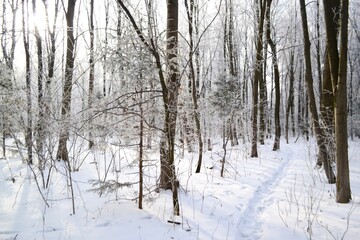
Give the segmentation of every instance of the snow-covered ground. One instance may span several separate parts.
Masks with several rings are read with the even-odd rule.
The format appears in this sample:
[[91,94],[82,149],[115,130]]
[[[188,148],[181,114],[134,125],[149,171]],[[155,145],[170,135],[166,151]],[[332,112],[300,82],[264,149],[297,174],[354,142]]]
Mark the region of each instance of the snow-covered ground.
[[[15,239],[19,240],[40,239],[182,239],[320,239],[360,239],[360,141],[349,141],[349,153],[352,200],[349,204],[336,204],[335,199],[335,185],[327,184],[323,170],[314,169],[316,151],[314,141],[307,142],[300,139],[294,144],[295,138],[289,145],[281,141],[281,150],[272,152],[272,141],[259,148],[259,158],[249,158],[249,146],[241,145],[233,147],[228,146],[224,178],[220,177],[221,160],[223,154],[220,141],[214,144],[213,150],[205,153],[203,167],[200,174],[194,174],[197,157],[196,153],[177,154],[177,171],[181,186],[179,190],[181,217],[172,216],[171,191],[155,191],[158,174],[158,163],[156,153],[146,152],[144,211],[137,209],[137,184],[121,188],[111,193],[99,194],[88,190],[93,188],[89,180],[115,180],[133,183],[138,182],[137,153],[133,150],[116,147],[78,154],[76,161],[77,166],[84,160],[78,172],[72,172],[76,214],[72,214],[72,206],[71,195],[66,168],[63,162],[56,162],[51,171],[49,187],[41,191],[49,207],[47,207],[37,186],[31,169],[24,164],[19,157],[9,155],[0,160],[0,239]],[[172,224],[167,221],[172,220],[181,224]],[[41,183],[41,177],[37,174],[37,180]]]

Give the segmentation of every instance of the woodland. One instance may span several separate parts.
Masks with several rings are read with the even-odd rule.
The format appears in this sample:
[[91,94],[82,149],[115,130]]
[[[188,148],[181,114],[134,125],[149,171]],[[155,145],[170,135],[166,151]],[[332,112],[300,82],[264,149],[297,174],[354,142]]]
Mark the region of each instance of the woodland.
[[[331,227],[322,227],[329,235],[327,239],[345,239],[352,213],[357,210],[359,189],[350,187],[352,181],[360,181],[360,170],[356,153],[360,148],[360,8],[360,1],[338,0],[253,0],[249,1],[223,0],[102,0],[1,0],[0,13],[0,68],[1,192],[9,191],[8,199],[17,199],[20,191],[26,184],[32,184],[42,206],[41,215],[46,218],[45,209],[55,208],[52,198],[63,198],[51,192],[61,180],[66,190],[66,212],[73,216],[79,214],[82,196],[92,194],[90,198],[107,198],[149,211],[154,201],[170,216],[163,219],[171,227],[181,226],[185,233],[194,231],[195,222],[184,221],[186,209],[182,201],[191,191],[192,178],[204,185],[214,173],[222,181],[235,180],[260,167],[263,172],[270,171],[268,181],[261,176],[256,186],[259,194],[248,208],[250,218],[255,219],[265,212],[256,209],[254,204],[276,204],[265,195],[275,192],[269,188],[280,186],[282,179],[294,177],[281,172],[290,169],[288,162],[262,163],[270,160],[297,156],[311,173],[313,183],[320,181],[331,196],[333,206],[347,206],[347,224],[342,237],[333,233]],[[242,224],[241,220],[234,229],[241,227],[254,230],[246,233],[231,230],[216,237],[199,229],[195,239],[274,239],[257,230],[258,220]],[[320,207],[314,213],[308,202],[304,206],[307,226],[304,235],[308,239],[321,239],[311,230]],[[21,239],[21,231],[0,227],[0,239],[6,235],[7,239]],[[289,224],[284,217],[281,206],[277,203],[276,213],[287,228]],[[87,189],[79,187],[81,174],[88,174]],[[6,200],[1,209],[14,208],[16,204]],[[193,212],[202,210],[203,206],[193,203]],[[165,194],[169,202],[163,206],[161,194]],[[238,167],[239,161],[246,162],[246,169]],[[10,190],[22,178],[24,183]],[[205,194],[206,184],[201,199],[213,196]],[[353,223],[359,227],[360,220],[357,216]],[[309,188],[305,197],[311,199],[311,194]],[[176,233],[177,239],[184,239],[183,235]],[[226,188],[226,182],[221,182],[220,187]],[[72,239],[70,233],[62,238]],[[240,187],[241,180],[232,187]],[[21,174],[14,169],[23,169]]]

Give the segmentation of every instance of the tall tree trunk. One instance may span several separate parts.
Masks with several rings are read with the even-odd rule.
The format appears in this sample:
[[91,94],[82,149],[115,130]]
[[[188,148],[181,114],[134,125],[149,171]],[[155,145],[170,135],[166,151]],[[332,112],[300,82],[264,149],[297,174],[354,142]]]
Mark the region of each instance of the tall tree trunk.
[[[326,137],[329,152],[330,160],[333,161],[335,160],[335,154],[333,150],[335,149],[334,136],[334,109],[335,105],[334,85],[337,81],[337,75],[339,59],[338,52],[337,44],[338,40],[339,24],[340,0],[331,0],[333,1],[328,1],[324,4],[325,18],[325,25],[328,36],[327,38],[323,72],[323,80],[320,103],[320,111],[324,126],[324,133]],[[331,69],[331,65],[336,65],[336,69],[333,76]],[[332,80],[336,75],[336,80]]]
[[337,83],[335,90],[335,124],[336,148],[337,178],[336,189],[336,201],[339,203],[348,203],[351,199],[350,179],[349,174],[348,151],[348,138],[347,115],[347,72],[348,50],[348,25],[349,13],[348,9],[349,5],[349,0],[341,0],[341,18],[340,41],[339,73]]
[[175,146],[176,124],[177,114],[178,92],[180,85],[178,66],[178,18],[178,0],[167,0],[167,45],[166,49],[167,71],[167,84],[168,94],[166,95],[165,110],[164,132],[168,148],[166,158],[161,160],[162,164],[162,169],[160,179],[160,185],[167,188],[170,182],[170,184],[173,194],[173,200],[174,214],[179,216],[178,190],[177,192],[178,183],[176,176],[174,161],[175,159]]
[[294,84],[295,80],[294,61],[294,49],[291,49],[290,55],[289,72],[289,92],[286,109],[285,129],[285,136],[287,144],[289,143],[289,121],[290,115],[291,113],[292,121],[292,127],[294,130],[294,119],[293,121],[294,115]]
[[[58,17],[59,9],[59,0],[56,0],[54,6],[54,15],[53,24],[54,25],[50,26],[49,17],[49,9],[47,0],[42,0],[45,8],[46,23],[47,27],[48,30],[50,47],[48,57],[48,61],[47,66],[48,64],[48,69],[45,84],[44,108],[44,115],[46,116],[50,116],[50,106],[52,94],[51,91],[51,85],[54,75],[55,69],[55,65],[56,43],[56,26]],[[44,133],[48,132],[47,124],[45,122],[44,127]]]
[[[2,56],[5,61],[5,64],[10,71],[14,74],[14,64],[15,48],[17,40],[16,37],[16,25],[17,13],[19,6],[19,0],[12,0],[10,5],[10,1],[3,1],[2,10],[3,10],[2,15],[1,44]],[[5,114],[3,114],[2,119],[1,126],[2,124],[3,155],[5,158],[6,154],[6,148],[5,144],[6,138],[9,133],[9,129],[8,129],[11,125]],[[12,17],[11,20],[11,27],[12,28],[8,29],[8,24],[9,22],[7,18],[8,15],[7,10],[9,4],[11,8]],[[10,80],[8,88],[13,90],[13,82]],[[8,32],[10,32],[10,38],[8,36]],[[10,43],[8,40],[10,39]]]
[[[268,101],[267,96],[268,98],[267,89],[267,85],[266,81],[267,77],[267,70],[266,72],[267,66],[267,41],[265,37],[263,44],[263,58],[261,69],[261,76],[262,76],[259,80],[259,101],[258,105],[259,117],[259,134],[258,134],[260,146],[265,144],[265,135],[267,138],[267,128],[270,127],[270,123],[268,120]],[[270,106],[272,105],[270,101]]]
[[254,73],[252,93],[253,100],[252,113],[252,124],[251,153],[251,157],[258,157],[257,145],[258,133],[258,97],[259,81],[261,81],[262,74],[263,48],[263,43],[264,23],[265,14],[266,6],[266,0],[259,0],[260,7],[260,14],[258,20],[258,27],[256,45],[256,60],[254,68]]
[[321,47],[320,40],[321,42],[320,31],[320,6],[319,1],[321,0],[316,0],[316,39],[317,37],[315,48],[316,46],[316,58],[317,70],[319,89],[320,97],[321,99],[322,86],[322,82],[321,63]]
[[76,0],[68,0],[68,4],[66,13],[67,33],[67,41],[65,73],[65,79],[63,87],[62,101],[61,106],[61,128],[60,133],[57,153],[56,157],[59,161],[61,159],[67,162],[69,159],[67,147],[67,142],[69,138],[69,130],[71,107],[72,80],[73,76],[74,64],[75,53],[74,52],[75,42],[73,29],[74,27],[74,12],[75,8]]
[[30,58],[30,54],[29,49],[30,51],[29,36],[29,21],[28,10],[29,12],[28,4],[28,0],[22,0],[22,25],[23,41],[25,53],[25,61],[26,77],[25,75],[26,81],[26,86],[27,108],[27,122],[25,134],[25,142],[26,140],[28,163],[33,165],[33,156],[32,152],[33,148],[32,115],[32,104],[31,81],[31,75]]
[[338,80],[339,64],[338,40],[339,24],[340,0],[323,0],[324,14],[325,20],[326,36],[327,34],[326,40],[328,52],[329,64],[330,62],[331,76],[333,89],[336,89],[337,81]]
[[177,110],[178,92],[180,85],[177,59],[178,43],[178,0],[167,0],[167,49],[166,53],[167,67],[167,76],[166,80],[162,68],[163,68],[159,52],[156,44],[152,38],[148,42],[145,38],[141,30],[136,23],[132,15],[128,9],[124,4],[122,0],[117,0],[118,3],[128,17],[140,40],[153,56],[155,60],[155,64],[157,68],[161,87],[165,113],[164,116],[164,130],[160,142],[160,162],[161,166],[160,181],[160,187],[164,189],[172,189],[173,193],[173,199],[174,215],[180,215],[177,188],[179,184],[176,178],[176,175],[174,163],[174,154],[175,142],[176,126]]
[[143,156],[143,151],[144,145],[143,141],[144,137],[144,115],[142,102],[143,100],[143,96],[142,89],[140,89],[140,94],[139,92],[140,97],[139,112],[140,110],[139,137],[139,193],[138,208],[141,209],[143,208],[143,161],[144,163]]
[[275,92],[275,115],[274,113],[275,119],[275,138],[273,147],[273,151],[277,151],[280,147],[281,128],[280,123],[280,75],[278,66],[278,62],[276,46],[275,42],[272,40],[271,36],[271,32],[270,23],[271,25],[270,17],[270,13],[272,0],[268,0],[266,15],[267,26],[266,27],[266,32],[267,42],[270,47],[272,54],[272,58],[274,74]]
[[[90,0],[90,16],[89,23],[90,43],[90,47],[89,52],[90,50],[89,59],[89,84],[88,103],[88,107],[90,111],[91,111],[93,103],[94,91],[95,66],[94,57],[94,0]],[[89,149],[93,148],[94,144],[92,132],[93,130],[91,129],[92,123],[91,118],[89,118],[89,128],[90,126],[89,133]]]
[[[35,22],[35,33],[37,52],[37,63],[38,71],[37,75],[38,81],[37,83],[38,87],[38,118],[36,130],[37,137],[36,138],[36,142],[37,152],[39,156],[39,168],[41,169],[43,168],[44,160],[43,146],[45,138],[44,132],[45,124],[45,120],[44,118],[45,114],[44,109],[45,111],[45,104],[43,84],[44,79],[43,60],[42,38],[41,38],[37,24]],[[37,12],[36,0],[32,0],[33,11],[33,15],[36,16]]]
[[[12,0],[10,4],[10,1],[3,1],[2,10],[2,24],[1,41],[2,55],[5,61],[6,66],[11,70],[14,71],[14,64],[15,48],[17,40],[16,37],[16,24],[17,14],[19,3],[18,5],[18,0]],[[10,30],[9,30],[7,25],[9,22],[7,19],[8,14],[7,11],[8,6],[12,7],[11,8],[12,16],[11,22],[11,26]],[[12,37],[8,38],[8,31],[9,31],[11,36]],[[8,39],[10,39],[10,42],[8,42]]]
[[301,15],[303,30],[304,50],[305,64],[305,79],[307,86],[307,90],[309,101],[309,106],[312,117],[312,120],[319,150],[318,162],[322,162],[324,165],[325,172],[329,183],[335,183],[336,179],[329,160],[330,160],[325,142],[324,135],[321,128],[319,123],[319,119],[316,105],[315,96],[313,88],[313,84],[312,71],[311,61],[310,42],[307,21],[307,17],[305,5],[305,0],[300,0],[300,5]]
[[331,73],[330,69],[330,65],[327,47],[326,46],[324,63],[322,75],[323,74],[322,88],[320,102],[320,114],[322,121],[323,125],[323,129],[326,139],[326,143],[328,147],[330,160],[331,162],[335,162],[335,151],[334,128],[334,103],[335,105],[334,93],[332,87]]
[[196,23],[195,21],[197,12],[197,3],[193,0],[185,0],[185,6],[187,14],[189,38],[189,64],[190,72],[189,76],[191,83],[191,91],[193,106],[193,111],[195,123],[197,138],[198,136],[198,142],[199,152],[197,165],[195,173],[199,173],[201,168],[202,162],[203,146],[203,142],[201,128],[201,122],[200,113],[198,107],[198,95],[199,97],[198,90],[199,92],[197,80],[199,76],[198,73],[195,69],[193,58],[196,50],[194,44],[194,26],[196,29]]

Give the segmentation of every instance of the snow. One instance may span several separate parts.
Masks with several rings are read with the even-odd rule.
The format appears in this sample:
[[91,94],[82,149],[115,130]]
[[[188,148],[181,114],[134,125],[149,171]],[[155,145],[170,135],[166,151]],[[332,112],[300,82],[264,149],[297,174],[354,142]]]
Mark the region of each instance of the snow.
[[[71,194],[65,165],[61,162],[56,162],[51,172],[49,188],[41,189],[41,176],[37,175],[41,191],[49,206],[47,208],[39,191],[30,168],[25,165],[16,153],[0,160],[0,239],[95,239],[233,239],[237,240],[274,239],[358,239],[360,232],[360,140],[349,141],[349,155],[352,201],[348,204],[339,204],[335,202],[335,185],[327,184],[323,170],[314,169],[315,162],[316,144],[312,141],[290,139],[290,144],[281,141],[281,150],[272,152],[272,140],[259,147],[259,158],[249,158],[249,145],[228,146],[224,178],[219,177],[222,159],[221,140],[214,145],[213,151],[207,151],[204,156],[204,164],[200,174],[194,173],[197,157],[196,153],[185,153],[183,157],[178,151],[176,166],[181,187],[179,191],[181,216],[172,216],[172,195],[170,191],[155,191],[159,169],[156,150],[147,150],[146,154],[148,161],[144,169],[145,177],[145,196],[143,210],[137,209],[137,184],[121,188],[114,192],[100,195],[90,190],[92,186],[89,180],[100,179],[110,179],[126,182],[137,183],[136,149],[126,149],[114,146],[109,150],[100,149],[79,154],[78,166],[84,160],[78,171],[72,172],[76,214],[72,214]],[[168,223],[169,219],[180,224]],[[33,171],[38,172],[35,166]]]

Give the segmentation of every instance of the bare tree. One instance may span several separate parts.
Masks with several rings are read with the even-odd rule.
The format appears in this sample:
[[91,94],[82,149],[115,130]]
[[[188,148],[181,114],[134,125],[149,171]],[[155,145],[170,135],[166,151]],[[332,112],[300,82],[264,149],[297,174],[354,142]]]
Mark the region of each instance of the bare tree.
[[201,129],[201,121],[198,103],[199,89],[199,72],[198,67],[200,66],[195,66],[195,62],[199,61],[194,61],[194,57],[198,57],[198,49],[195,49],[195,37],[198,32],[198,2],[194,0],[186,0],[184,1],[187,14],[188,25],[189,39],[189,60],[188,64],[190,72],[189,76],[191,84],[191,93],[193,105],[193,111],[196,129],[196,133],[198,138],[198,143],[199,151],[197,167],[195,172],[198,173],[200,172],[202,162],[203,146],[203,141]]
[[177,59],[178,31],[178,0],[168,0],[167,5],[167,24],[166,33],[167,31],[166,64],[167,67],[166,78],[163,70],[161,58],[158,47],[152,37],[148,42],[129,10],[121,0],[117,0],[118,3],[124,11],[126,15],[129,19],[140,40],[148,51],[153,55],[158,72],[160,84],[162,89],[162,96],[164,107],[164,124],[163,135],[160,142],[160,161],[161,165],[160,182],[160,187],[164,189],[172,189],[173,193],[173,200],[174,214],[179,216],[179,206],[177,192],[178,182],[176,179],[176,175],[174,163],[175,158],[174,154],[175,148],[175,140],[176,128],[177,110],[178,92],[180,84]]
[[310,111],[312,116],[312,121],[314,126],[314,130],[316,135],[317,144],[319,148],[319,154],[318,158],[319,158],[318,162],[322,162],[324,165],[325,172],[329,183],[335,183],[336,179],[333,171],[331,166],[328,151],[325,142],[325,137],[322,130],[320,126],[318,114],[316,104],[314,91],[313,86],[312,67],[311,63],[310,42],[308,29],[306,9],[305,6],[305,0],[300,0],[300,5],[301,15],[303,30],[304,52],[305,62],[305,79],[307,87],[307,92],[308,94]]
[[338,23],[331,18],[333,15],[334,8],[331,4],[339,1],[323,1],[327,38],[328,51],[333,91],[335,95],[335,130],[336,152],[337,175],[336,192],[336,201],[340,203],[348,203],[351,198],[351,194],[349,174],[348,149],[347,104],[347,74],[348,52],[348,40],[349,0],[341,0],[340,19],[340,50],[338,52],[336,27]]
[[[94,90],[95,69],[94,54],[94,4],[94,0],[90,0],[89,28],[90,38],[90,47],[89,52],[90,50],[89,57],[89,73],[88,102],[88,108],[91,110],[93,104]],[[92,131],[90,128],[89,133],[89,146],[90,150],[93,147],[94,143],[92,135]],[[91,128],[91,120],[89,120],[89,125]]]
[[267,5],[266,16],[267,25],[266,26],[266,34],[267,42],[270,47],[272,54],[272,64],[274,72],[275,92],[275,126],[275,138],[273,147],[273,151],[280,149],[281,125],[280,127],[280,97],[281,99],[280,92],[280,74],[278,65],[278,61],[276,45],[271,36],[271,26],[270,13],[272,0],[266,0],[268,1]]
[[[49,47],[47,59],[47,71],[45,85],[44,108],[44,112],[45,116],[50,116],[50,105],[52,93],[51,92],[51,87],[52,81],[54,77],[55,67],[56,44],[56,29],[57,21],[59,13],[59,6],[60,0],[56,0],[53,6],[54,6],[54,11],[53,22],[52,26],[50,26],[49,15],[49,11],[48,0],[42,0],[45,8],[46,23],[47,29],[47,33],[49,36]],[[44,126],[44,133],[48,132],[47,125],[46,123]]]
[[22,0],[22,24],[23,42],[25,53],[25,61],[26,77],[25,75],[26,82],[26,86],[27,108],[27,121],[25,135],[26,147],[27,145],[28,163],[33,165],[33,156],[32,152],[33,148],[33,137],[32,124],[33,126],[32,117],[32,102],[31,81],[31,77],[30,54],[29,31],[28,0]]
[[252,91],[253,106],[252,107],[252,119],[251,117],[252,124],[251,153],[251,157],[258,157],[257,145],[258,135],[258,95],[259,81],[261,81],[262,74],[263,50],[263,45],[264,23],[266,7],[267,0],[260,0],[256,1],[258,5],[260,13],[257,20],[258,22],[258,26],[256,40],[256,54],[254,68],[254,73]]
[[71,109],[71,102],[72,84],[74,66],[74,62],[75,54],[74,50],[75,46],[74,29],[74,15],[76,0],[68,0],[68,4],[66,12],[67,34],[66,62],[65,71],[65,79],[63,87],[62,99],[61,108],[61,125],[62,125],[60,134],[59,139],[58,149],[56,157],[59,160],[69,161],[67,146],[67,142],[69,138],[69,121]]
[[[43,146],[44,142],[44,136],[45,138],[44,132],[45,118],[44,120],[45,115],[44,86],[44,74],[43,53],[42,38],[39,32],[38,24],[35,21],[35,34],[37,53],[37,82],[38,90],[37,88],[38,100],[38,117],[36,129],[36,143],[37,151],[39,158],[39,166],[41,170],[43,168],[44,160]],[[32,0],[32,4],[33,14],[35,17],[37,14],[37,9],[36,0]]]

